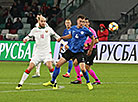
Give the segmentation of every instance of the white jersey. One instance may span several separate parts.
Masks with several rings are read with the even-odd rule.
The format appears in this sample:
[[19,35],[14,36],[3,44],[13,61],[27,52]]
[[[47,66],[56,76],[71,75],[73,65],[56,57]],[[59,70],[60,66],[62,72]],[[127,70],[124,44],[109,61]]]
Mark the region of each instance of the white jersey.
[[51,51],[50,44],[51,38],[49,37],[53,35],[56,39],[60,37],[54,32],[52,28],[48,27],[44,28],[40,28],[36,27],[35,28],[34,27],[28,35],[30,37],[35,37],[36,48],[35,49],[35,53],[43,55],[42,54],[46,55],[45,54],[52,52]]

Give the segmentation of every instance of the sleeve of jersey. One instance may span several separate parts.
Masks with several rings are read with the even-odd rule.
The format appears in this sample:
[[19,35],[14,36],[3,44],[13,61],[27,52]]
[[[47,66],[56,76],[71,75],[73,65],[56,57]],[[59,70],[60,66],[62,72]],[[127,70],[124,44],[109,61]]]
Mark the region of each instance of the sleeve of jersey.
[[91,28],[89,29],[93,34],[96,40],[98,38],[96,32],[93,28],[89,27]]
[[86,29],[87,31],[88,36],[91,38],[94,34],[88,29]]
[[33,28],[30,32],[24,39],[27,39],[28,41],[33,39],[34,34],[35,30]]
[[63,36],[65,36],[65,29],[62,35]]
[[50,27],[50,32],[51,36],[52,36],[56,39],[60,38],[60,36],[51,28]]
[[72,35],[72,33],[73,27],[71,27],[68,32],[70,32],[68,33]]

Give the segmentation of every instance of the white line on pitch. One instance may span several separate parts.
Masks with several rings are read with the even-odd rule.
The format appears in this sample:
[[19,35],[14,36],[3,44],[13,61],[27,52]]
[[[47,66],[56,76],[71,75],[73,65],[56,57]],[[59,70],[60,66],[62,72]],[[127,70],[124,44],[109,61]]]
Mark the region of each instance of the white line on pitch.
[[[26,90],[28,89],[24,90],[10,90],[4,91],[0,91],[0,93],[4,93],[15,92],[22,92],[35,91],[40,91],[51,90],[55,90],[51,88],[47,88],[49,89],[30,89]],[[59,89],[66,88],[63,86],[59,86],[58,90]]]
[[[102,84],[138,84],[138,82],[102,82]],[[44,83],[41,82],[39,83],[25,83],[23,84],[30,85],[42,85]],[[16,82],[0,82],[0,84],[19,84]],[[71,84],[68,82],[58,82],[58,84]],[[86,84],[84,82],[81,84]]]

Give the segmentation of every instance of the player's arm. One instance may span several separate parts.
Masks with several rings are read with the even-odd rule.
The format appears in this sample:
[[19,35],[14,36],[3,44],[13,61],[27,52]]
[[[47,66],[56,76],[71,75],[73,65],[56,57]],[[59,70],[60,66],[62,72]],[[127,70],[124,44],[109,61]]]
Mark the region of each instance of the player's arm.
[[[51,32],[51,34],[58,42],[61,42],[61,44],[63,44],[64,46],[68,48],[68,46],[67,43],[62,40],[60,38],[62,38],[57,33],[54,32],[54,30],[52,28],[49,27]],[[60,40],[59,39],[60,39]]]
[[30,33],[23,39],[23,42],[26,43],[28,41],[33,39],[34,29],[32,29]]
[[[99,43],[99,42],[98,38],[95,38],[95,44],[98,43]],[[86,46],[90,46],[91,45],[91,41],[90,43]]]
[[28,35],[29,36],[26,36],[23,40],[24,44],[25,43],[28,41],[33,39],[33,37]]
[[71,39],[72,37],[71,33],[70,35],[69,33],[68,35],[60,37],[57,41],[60,42],[62,38],[63,39]]
[[99,43],[99,42],[98,38],[95,38],[95,44],[98,43]]
[[92,52],[94,44],[95,44],[95,38],[93,34],[91,37],[91,39],[92,39],[89,50],[88,51],[87,55],[90,56]]

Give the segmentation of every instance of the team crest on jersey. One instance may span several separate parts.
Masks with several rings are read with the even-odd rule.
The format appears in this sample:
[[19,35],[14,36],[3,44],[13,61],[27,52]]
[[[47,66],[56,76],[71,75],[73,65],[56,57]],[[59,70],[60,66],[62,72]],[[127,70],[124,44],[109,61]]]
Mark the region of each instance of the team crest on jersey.
[[82,36],[84,33],[82,30],[81,32]]
[[48,33],[48,30],[44,31],[47,33]]
[[71,31],[69,31],[69,34],[71,34]]
[[74,33],[75,33],[74,29],[73,32]]

